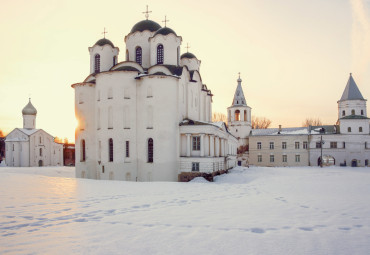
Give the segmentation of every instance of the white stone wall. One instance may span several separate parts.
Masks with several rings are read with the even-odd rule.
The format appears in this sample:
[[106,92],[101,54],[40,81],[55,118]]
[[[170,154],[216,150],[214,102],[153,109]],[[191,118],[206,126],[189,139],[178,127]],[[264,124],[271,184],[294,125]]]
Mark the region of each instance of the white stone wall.
[[[338,119],[342,118],[349,115],[352,115],[352,111],[356,112],[355,113],[355,115],[361,115],[366,117],[367,116],[366,101],[364,100],[346,100],[344,101],[338,101]],[[361,114],[361,109],[363,112],[363,114]],[[344,110],[344,114],[343,116],[343,112]]]
[[200,67],[201,61],[195,58],[190,58],[192,59],[186,58],[182,58],[180,62],[180,65],[183,66],[187,66],[190,71],[197,70],[195,71],[200,71]]
[[23,128],[28,129],[35,129],[36,127],[36,115],[23,115]]
[[[350,134],[348,135],[355,134],[359,134],[368,135],[369,133],[369,120],[367,119],[341,119],[340,122],[340,133],[343,134]],[[360,131],[360,126],[362,130],[362,132],[360,132]],[[352,131],[349,131],[349,127],[350,129]]]
[[155,32],[151,32],[147,30],[146,31],[140,32],[136,32],[128,35],[125,39],[126,47],[126,52],[127,50],[129,54],[129,58],[128,60],[135,62],[136,62],[136,48],[141,46],[142,50],[142,65],[145,69],[150,67],[150,47],[149,38],[153,36]]
[[181,37],[179,37],[171,33],[167,35],[165,35],[157,34],[157,35],[149,39],[150,45],[150,65],[153,66],[157,64],[157,46],[161,44],[163,45],[164,53],[164,59],[163,64],[168,65],[179,65],[180,55],[180,51],[178,51],[178,47],[180,47],[181,43]]

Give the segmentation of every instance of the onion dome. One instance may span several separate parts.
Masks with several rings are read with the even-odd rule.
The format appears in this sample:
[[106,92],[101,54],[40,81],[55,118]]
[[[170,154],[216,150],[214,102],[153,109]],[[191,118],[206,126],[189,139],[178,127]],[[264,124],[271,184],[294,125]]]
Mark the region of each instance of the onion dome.
[[107,44],[108,44],[114,48],[114,47],[113,43],[109,40],[105,38],[103,38],[99,40],[94,44],[96,45],[103,46]]
[[182,54],[180,58],[183,59],[183,58],[187,58],[192,59],[190,58],[195,58],[197,57],[193,54],[188,52],[183,54]]
[[153,21],[149,20],[142,20],[134,25],[130,33],[138,32],[136,31],[142,32],[146,30],[148,30],[152,32],[154,32],[161,28],[161,26],[157,23]]
[[167,35],[171,33],[175,35],[176,37],[177,35],[174,30],[171,30],[173,29],[166,27],[164,27],[158,30],[157,31],[154,35],[154,36],[158,35],[156,34]]
[[32,104],[30,99],[29,98],[29,103],[24,107],[22,111],[22,115],[35,115],[37,114],[37,110],[36,109]]

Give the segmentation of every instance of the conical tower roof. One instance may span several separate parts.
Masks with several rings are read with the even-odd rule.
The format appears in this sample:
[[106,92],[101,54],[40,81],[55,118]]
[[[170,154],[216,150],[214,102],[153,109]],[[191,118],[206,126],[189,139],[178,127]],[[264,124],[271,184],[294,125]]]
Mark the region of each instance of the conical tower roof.
[[232,106],[239,105],[247,105],[244,95],[243,90],[241,85],[242,79],[241,81],[240,75],[237,81],[238,83],[234,96],[234,98],[232,104]]
[[29,99],[29,103],[24,107],[22,111],[22,115],[36,115],[37,113],[37,112],[36,108],[32,105],[31,100],[32,99]]
[[350,73],[350,76],[347,83],[344,91],[340,100],[338,101],[355,100],[365,100],[362,95],[359,89],[352,76],[352,73]]

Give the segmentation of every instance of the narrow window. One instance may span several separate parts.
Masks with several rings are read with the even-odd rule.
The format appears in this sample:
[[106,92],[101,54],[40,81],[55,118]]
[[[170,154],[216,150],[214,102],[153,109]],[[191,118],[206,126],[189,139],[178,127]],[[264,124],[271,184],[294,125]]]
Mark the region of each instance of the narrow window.
[[39,155],[41,158],[42,154],[42,148],[40,148],[39,151]]
[[287,162],[287,155],[282,155],[282,160],[283,162]]
[[351,111],[352,116],[353,115],[355,115],[355,110],[353,108]]
[[345,114],[345,110],[342,111],[342,115],[344,118]]
[[163,64],[164,62],[164,52],[163,45],[161,44],[157,46],[157,64]]
[[86,150],[85,145],[85,140],[83,140],[85,139],[81,140],[81,154],[80,161],[83,162],[86,160],[86,153],[85,148]]
[[130,156],[129,143],[129,141],[126,141],[126,158],[129,158]]
[[300,162],[300,155],[295,155],[295,162]]
[[114,56],[113,59],[113,66],[115,66],[117,62],[117,56]]
[[42,144],[42,137],[40,135],[39,140],[39,144]]
[[108,97],[106,98],[110,99],[113,99],[113,90],[114,89],[110,88],[108,90]]
[[362,127],[359,127],[359,132],[363,132],[363,131]]
[[258,155],[258,162],[262,162],[262,155]]
[[270,142],[270,149],[274,149],[274,142]]
[[261,142],[257,142],[257,149],[261,150],[262,146]]
[[112,162],[113,162],[113,140],[111,137],[109,140],[109,161]]
[[362,109],[361,111],[361,115],[364,115],[364,111]]
[[337,142],[330,142],[330,148],[337,148]]
[[129,61],[129,52],[130,51],[126,50],[126,61]]
[[244,110],[244,121],[247,121],[247,112],[248,111]]
[[367,149],[367,142],[365,142],[365,149]]
[[111,105],[108,109],[108,129],[113,129],[113,110]]
[[368,166],[368,159],[366,159],[365,162],[365,166]]
[[199,172],[199,162],[192,162],[192,171],[196,171]]
[[142,65],[142,49],[141,47],[137,47],[136,50],[136,54],[135,58],[137,63],[141,65]]
[[270,155],[270,162],[273,163],[274,161],[274,155]]
[[153,162],[153,140],[154,139],[150,138],[148,140],[148,162],[151,163]]
[[15,149],[15,145],[13,144],[12,144],[12,151],[16,150]]
[[346,148],[346,144],[347,143],[343,142],[343,148]]
[[309,142],[305,141],[303,143],[303,149],[308,149],[308,143]]
[[286,142],[282,142],[282,149],[286,149],[287,147],[287,143]]
[[95,56],[95,62],[94,69],[95,73],[99,73],[100,71],[100,56],[101,55],[97,54]]
[[193,151],[200,151],[200,137],[198,136],[193,136],[192,141],[192,145]]
[[351,132],[351,127],[348,127],[347,131],[348,129],[348,132]]
[[295,149],[299,149],[300,147],[300,143],[299,142],[295,142]]
[[240,112],[241,111],[237,110],[235,112],[235,121],[240,121]]

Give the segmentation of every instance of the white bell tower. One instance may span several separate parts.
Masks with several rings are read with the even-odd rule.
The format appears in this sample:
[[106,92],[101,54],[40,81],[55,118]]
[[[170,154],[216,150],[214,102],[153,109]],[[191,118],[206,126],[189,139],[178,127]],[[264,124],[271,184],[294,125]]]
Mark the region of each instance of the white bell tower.
[[23,121],[23,128],[26,129],[35,129],[36,127],[36,118],[37,112],[36,108],[32,105],[31,100],[29,97],[29,103],[24,107],[22,111]]
[[241,85],[242,81],[240,77],[240,73],[239,72],[238,84],[235,92],[234,97],[232,104],[228,109],[228,126],[229,130],[234,136],[238,138],[239,142],[239,146],[247,144],[247,137],[249,136],[251,129],[251,107],[248,106],[245,99],[242,87]]

